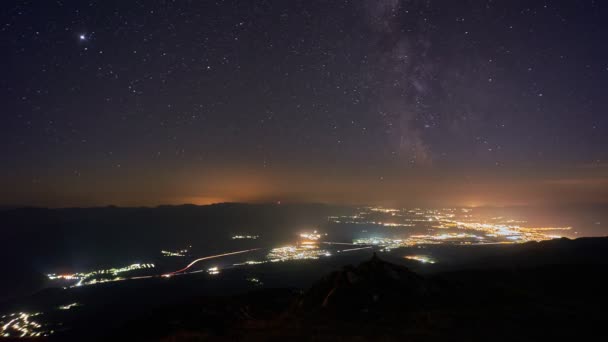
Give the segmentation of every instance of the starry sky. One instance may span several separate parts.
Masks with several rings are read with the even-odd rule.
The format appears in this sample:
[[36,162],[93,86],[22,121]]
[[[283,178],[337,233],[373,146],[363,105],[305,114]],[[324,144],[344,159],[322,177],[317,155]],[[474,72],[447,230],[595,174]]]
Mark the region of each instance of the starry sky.
[[235,201],[262,202],[269,201],[422,205],[507,205],[573,203],[605,203],[608,199],[608,21],[608,4],[603,1],[489,1],[437,1],[400,0],[370,1],[264,0],[186,1],[47,1],[2,1],[0,29],[1,54],[0,203],[49,206],[146,205]]

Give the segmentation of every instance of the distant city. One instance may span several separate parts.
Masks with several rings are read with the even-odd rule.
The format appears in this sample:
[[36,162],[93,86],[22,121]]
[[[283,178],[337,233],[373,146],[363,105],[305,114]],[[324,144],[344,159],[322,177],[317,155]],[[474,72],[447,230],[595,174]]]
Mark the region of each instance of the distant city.
[[[234,263],[226,267],[235,267],[247,265],[256,265],[261,263],[324,258],[335,254],[370,249],[383,252],[405,247],[442,244],[463,245],[513,244],[562,238],[572,227],[532,227],[527,225],[526,221],[500,217],[493,217],[483,220],[475,214],[474,209],[467,208],[429,209],[398,209],[378,207],[359,208],[357,214],[345,216],[328,216],[328,222],[338,225],[351,225],[365,227],[387,227],[391,229],[388,233],[376,234],[365,229],[352,232],[365,237],[354,238],[349,241],[336,241],[327,233],[314,230],[294,233],[293,244],[268,248],[264,258]],[[162,274],[154,274],[155,263],[139,263],[115,268],[76,272],[69,274],[47,274],[49,280],[57,280],[61,285],[68,281],[74,281],[66,287],[93,285],[100,283],[160,276],[170,276],[205,271],[194,267],[198,261],[216,259],[233,255],[250,253],[264,248],[258,248],[239,251],[227,251],[221,254],[201,257],[188,264],[184,269]],[[187,248],[176,250],[161,250],[159,254],[163,257],[190,257],[190,243]],[[255,234],[239,234],[231,236],[233,240],[259,240],[262,236]],[[209,274],[219,274],[222,268],[215,266],[206,270]],[[413,234],[414,228],[427,230],[427,234]],[[428,259],[411,257],[410,259],[428,263]],[[137,271],[138,276],[126,276]]]
[[[79,288],[114,282],[125,282],[144,279],[167,279],[180,276],[203,273],[220,280],[224,271],[238,268],[253,270],[260,265],[289,262],[314,261],[360,252],[397,253],[403,248],[402,259],[425,265],[441,264],[442,260],[426,253],[413,253],[405,251],[406,248],[443,245],[456,246],[507,245],[549,240],[573,235],[573,228],[568,226],[538,227],[529,224],[526,220],[478,213],[475,208],[448,208],[438,209],[369,207],[353,208],[351,214],[329,215],[325,225],[304,230],[291,229],[291,242],[279,245],[269,245],[263,231],[238,232],[216,243],[223,245],[240,242],[247,243],[250,248],[236,250],[232,248],[212,255],[199,255],[196,248],[197,241],[183,241],[182,247],[176,249],[159,247],[157,256],[135,263],[126,263],[114,267],[58,273],[50,272],[46,274],[51,286],[67,291]],[[2,337],[35,337],[52,335],[61,322],[45,320],[47,312],[10,312],[2,315]],[[87,303],[70,302],[51,309],[56,312],[73,310]],[[254,288],[265,286],[264,278],[250,274],[245,280]]]

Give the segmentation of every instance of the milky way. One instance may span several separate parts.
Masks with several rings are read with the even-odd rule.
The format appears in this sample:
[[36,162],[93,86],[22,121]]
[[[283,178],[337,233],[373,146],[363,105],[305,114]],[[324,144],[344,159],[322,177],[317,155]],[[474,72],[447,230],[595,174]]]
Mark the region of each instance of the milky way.
[[378,202],[452,204],[521,204],[537,202],[604,201],[608,194],[608,123],[606,91],[608,83],[607,5],[597,1],[429,1],[407,0],[365,1],[160,1],[122,2],[90,1],[8,1],[3,4],[0,38],[3,43],[0,86],[3,109],[0,135],[2,203],[52,206],[117,204],[128,205],[193,202],[242,201],[308,201],[374,203]]

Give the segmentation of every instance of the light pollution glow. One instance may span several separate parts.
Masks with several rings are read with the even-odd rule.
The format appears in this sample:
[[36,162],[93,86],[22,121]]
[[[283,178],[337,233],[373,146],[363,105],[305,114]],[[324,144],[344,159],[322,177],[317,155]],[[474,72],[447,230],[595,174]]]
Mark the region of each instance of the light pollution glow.
[[327,168],[304,167],[293,170],[293,166],[268,170],[257,170],[251,167],[245,172],[238,167],[212,171],[191,169],[172,172],[131,169],[120,177],[108,177],[94,173],[81,176],[78,180],[66,179],[55,180],[52,174],[38,183],[14,189],[14,185],[7,184],[3,201],[53,207],[114,205],[125,206],[152,206],[166,204],[191,204],[202,205],[225,202],[312,202],[359,205],[414,206],[494,206],[587,203],[608,203],[608,180],[600,170],[592,168],[557,169],[552,172],[521,170],[500,170],[484,171],[446,170],[440,171],[432,167],[401,171],[390,169],[372,170],[355,166],[347,170]]

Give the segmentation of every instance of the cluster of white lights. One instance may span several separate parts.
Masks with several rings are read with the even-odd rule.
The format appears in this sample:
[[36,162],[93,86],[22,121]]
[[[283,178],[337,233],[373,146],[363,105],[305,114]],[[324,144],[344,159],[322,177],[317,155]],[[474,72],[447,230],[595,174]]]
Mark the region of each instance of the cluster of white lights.
[[422,263],[428,263],[433,264],[436,262],[431,257],[423,255],[409,255],[404,257],[405,259],[414,260],[418,261]]
[[263,283],[259,278],[255,277],[250,277],[246,280],[257,286],[259,286],[263,285]]
[[189,250],[187,249],[183,249],[181,250],[173,251],[161,250],[161,254],[166,257],[182,257],[186,256]]
[[288,246],[276,248],[272,249],[267,255],[267,259],[273,262],[293,260],[318,259],[322,256],[332,256],[327,250],[320,249],[315,246],[308,246]]
[[250,239],[255,240],[259,238],[259,235],[235,235],[231,237],[233,240],[240,239]]
[[66,304],[68,305],[63,305],[58,307],[59,310],[69,310],[75,307],[80,306],[81,306],[81,304],[74,302],[75,303]]
[[1,317],[0,324],[0,337],[10,338],[11,337],[21,338],[36,337],[45,337],[55,332],[52,330],[45,330],[42,324],[30,319],[42,315],[40,312],[33,313],[19,312],[4,315]]
[[406,238],[368,238],[355,240],[355,244],[363,244],[383,246],[387,251],[394,248],[426,244],[505,244],[547,240],[561,237],[560,235],[548,234],[548,231],[568,230],[572,227],[525,227],[521,225],[526,222],[500,217],[493,217],[486,222],[482,222],[474,217],[470,208],[456,209],[451,208],[441,209],[394,209],[379,207],[362,208],[357,214],[349,216],[335,216],[329,217],[330,222],[341,223],[371,225],[378,225],[386,227],[408,227],[420,225],[429,229],[445,229],[464,230],[470,232],[462,233],[411,235]]
[[[303,240],[304,239],[315,241],[320,239],[321,238],[321,234],[316,230],[315,230],[311,233],[301,233],[300,236]],[[327,235],[326,233],[325,235]]]
[[155,267],[155,265],[151,263],[138,263],[119,268],[113,268],[93,271],[84,273],[66,274],[47,274],[47,277],[52,280],[56,280],[60,279],[67,280],[77,280],[79,281],[72,286],[80,286],[124,280],[125,278],[119,276],[119,274],[136,270],[145,269],[150,269]]

